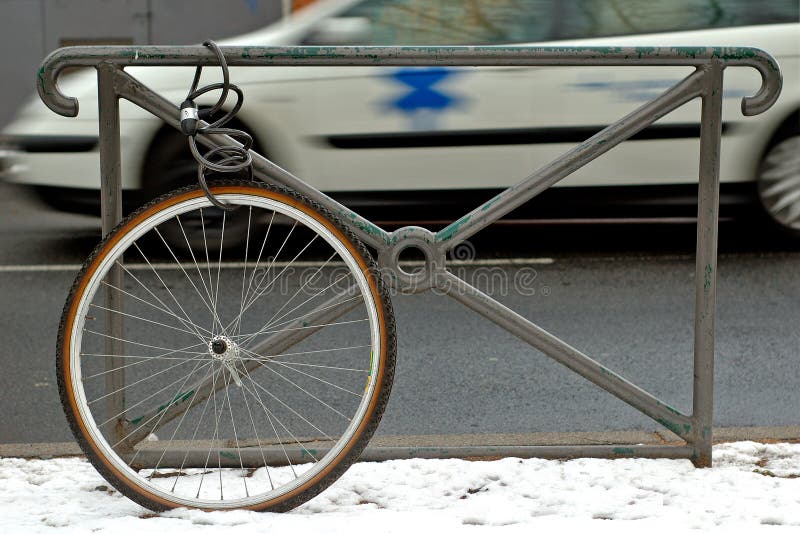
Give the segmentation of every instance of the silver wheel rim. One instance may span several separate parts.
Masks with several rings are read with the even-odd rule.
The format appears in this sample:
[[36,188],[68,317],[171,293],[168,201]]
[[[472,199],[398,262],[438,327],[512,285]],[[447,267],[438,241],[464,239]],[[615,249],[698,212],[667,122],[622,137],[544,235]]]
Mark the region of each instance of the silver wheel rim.
[[760,171],[759,180],[759,192],[762,203],[772,218],[782,225],[793,230],[800,231],[800,136],[793,136],[780,142],[770,149],[763,161]]
[[[366,382],[358,408],[346,429],[327,453],[290,481],[269,491],[244,497],[215,499],[183,497],[144,477],[117,454],[103,434],[89,405],[83,385],[81,354],[86,317],[90,314],[93,297],[100,292],[102,281],[111,267],[124,251],[159,224],[198,208],[210,208],[210,204],[205,197],[201,196],[171,206],[152,215],[138,224],[110,249],[88,281],[78,304],[72,329],[69,355],[72,386],[81,418],[94,443],[113,466],[129,480],[148,493],[180,506],[207,508],[235,508],[253,506],[276,499],[302,486],[321,472],[337,458],[351,441],[366,416],[377,383],[379,359],[370,356]],[[289,217],[317,234],[334,250],[354,278],[364,300],[363,308],[367,311],[371,354],[381,354],[380,328],[374,299],[367,280],[356,260],[342,243],[323,225],[302,211],[272,199],[256,195],[225,194],[217,196],[224,201],[252,207],[269,211]],[[220,488],[224,486],[220,469]],[[227,404],[232,411],[230,399]],[[175,480],[184,475],[177,474]]]

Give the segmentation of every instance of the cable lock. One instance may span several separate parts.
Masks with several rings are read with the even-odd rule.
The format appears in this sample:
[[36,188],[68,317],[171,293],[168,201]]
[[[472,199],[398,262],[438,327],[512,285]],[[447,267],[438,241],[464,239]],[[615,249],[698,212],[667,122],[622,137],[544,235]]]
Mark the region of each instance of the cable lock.
[[[253,143],[252,136],[241,130],[222,127],[237,114],[243,103],[243,92],[237,86],[230,83],[227,63],[221,50],[217,44],[210,40],[202,43],[216,54],[223,74],[223,82],[207,85],[198,89],[203,66],[198,66],[188,95],[180,107],[180,118],[181,130],[187,137],[191,153],[198,164],[198,183],[211,203],[218,208],[229,211],[237,208],[215,198],[208,187],[205,176],[206,170],[225,173],[238,172],[247,169],[250,179],[253,180],[252,159],[249,151]],[[195,138],[198,133],[203,134],[225,134],[237,140],[241,145],[223,145],[215,147],[203,154],[199,152]],[[218,120],[204,126],[200,122],[209,119],[225,105],[229,91],[235,92],[237,99],[235,105]],[[216,103],[210,108],[199,109],[195,101],[202,95],[215,90],[222,90],[221,94]]]
[[193,100],[186,100],[181,104],[180,111],[181,128],[184,134],[188,136],[194,136],[197,132],[199,120],[199,111],[197,106]]

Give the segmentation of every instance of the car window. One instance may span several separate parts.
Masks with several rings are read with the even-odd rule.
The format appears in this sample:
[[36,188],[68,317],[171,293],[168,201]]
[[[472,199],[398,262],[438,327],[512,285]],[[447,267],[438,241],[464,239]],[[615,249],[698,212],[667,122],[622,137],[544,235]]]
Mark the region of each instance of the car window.
[[494,44],[544,40],[552,33],[553,19],[551,13],[558,10],[559,0],[368,0],[355,6],[340,16],[347,17],[365,17],[371,21],[371,37],[367,45],[427,45]]
[[793,22],[797,22],[800,17],[800,4],[795,0],[675,0],[656,2],[649,0],[594,0],[590,1],[572,0],[565,3],[565,11],[555,32],[555,38],[566,39],[695,30]]
[[502,44],[650,33],[788,22],[797,22],[800,14],[797,0],[675,0],[656,2],[649,0],[367,0],[342,13],[340,17],[361,17],[369,19],[371,26],[370,36],[361,44],[380,45],[419,45]]

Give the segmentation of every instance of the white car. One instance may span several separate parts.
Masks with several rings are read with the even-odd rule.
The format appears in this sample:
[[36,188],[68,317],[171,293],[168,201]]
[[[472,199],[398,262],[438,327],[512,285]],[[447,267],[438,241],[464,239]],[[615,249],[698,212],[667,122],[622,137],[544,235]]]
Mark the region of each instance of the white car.
[[[266,68],[232,68],[232,81],[243,88],[246,98],[237,123],[252,133],[258,150],[300,177],[377,220],[447,220],[519,180],[585,138],[665,90],[688,73],[690,68],[606,67],[566,68]],[[566,45],[755,46],[776,57],[784,75],[783,94],[769,111],[752,119],[740,115],[740,98],[756,93],[761,80],[753,69],[731,67],[725,74],[721,180],[723,213],[735,207],[761,205],[783,227],[800,232],[800,29],[797,0],[750,2],[738,0],[673,0],[669,2],[598,0],[497,0],[481,2],[404,0],[323,0],[268,28],[221,42],[230,45],[359,44],[371,45],[512,44]],[[693,101],[566,179],[513,216],[556,218],[655,217],[694,217],[698,168],[699,101]],[[75,119],[56,116],[34,97],[2,133],[7,148],[0,163],[7,181],[35,187],[46,201],[65,209],[98,209],[99,176],[96,77],[92,71],[69,76],[61,84],[64,94],[80,98],[80,115]],[[196,178],[184,137],[134,105],[122,102],[123,184],[126,202],[133,204]],[[193,68],[128,68],[133,75],[177,104],[186,97]],[[204,84],[220,77],[217,68],[204,70]]]

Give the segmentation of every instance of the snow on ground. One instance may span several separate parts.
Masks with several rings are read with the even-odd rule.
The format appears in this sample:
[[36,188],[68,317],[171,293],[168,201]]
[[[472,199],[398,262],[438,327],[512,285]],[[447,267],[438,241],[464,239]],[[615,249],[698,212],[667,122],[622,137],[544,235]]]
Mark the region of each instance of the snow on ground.
[[688,461],[629,459],[614,460],[582,459],[567,461],[509,458],[496,461],[428,460],[406,460],[355,464],[333,487],[289,514],[276,514],[239,511],[205,513],[192,510],[177,510],[155,515],[112,490],[82,457],[46,460],[0,459],[0,532],[105,532],[117,534],[178,532],[273,533],[407,533],[435,532],[502,533],[567,531],[619,532],[746,531],[800,530],[800,444],[766,444],[743,442],[714,446],[714,469],[695,469]]

